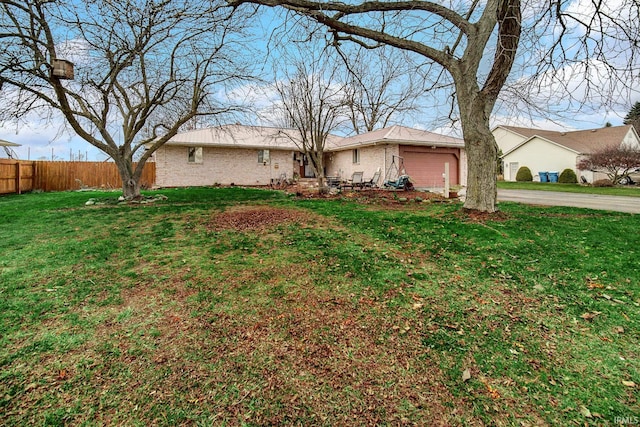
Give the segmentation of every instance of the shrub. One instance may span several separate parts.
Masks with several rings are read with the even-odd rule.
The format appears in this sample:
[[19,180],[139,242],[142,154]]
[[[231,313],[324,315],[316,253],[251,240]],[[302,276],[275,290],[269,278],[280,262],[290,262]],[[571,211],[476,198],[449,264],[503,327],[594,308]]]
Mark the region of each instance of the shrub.
[[599,179],[601,180],[597,180],[592,183],[592,186],[597,187],[612,187],[614,186],[613,182],[609,179]]
[[528,167],[523,166],[518,169],[516,176],[516,181],[521,182],[529,182],[533,181],[533,177],[531,171]]
[[575,172],[571,169],[567,168],[568,169],[563,170],[560,175],[558,181],[560,183],[574,184],[577,183],[577,177]]

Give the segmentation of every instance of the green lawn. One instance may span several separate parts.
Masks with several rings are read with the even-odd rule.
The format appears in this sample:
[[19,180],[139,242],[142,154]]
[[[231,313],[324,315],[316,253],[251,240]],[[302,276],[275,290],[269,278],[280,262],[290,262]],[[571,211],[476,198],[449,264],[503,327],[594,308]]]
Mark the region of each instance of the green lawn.
[[548,183],[532,182],[516,182],[498,181],[498,189],[514,189],[564,192],[583,193],[597,194],[617,196],[623,196],[640,197],[640,186],[627,186],[605,187],[592,187],[587,185],[573,184]]
[[76,192],[0,196],[0,425],[204,425],[460,425],[617,425],[640,414],[640,280],[639,275],[640,215],[500,203],[501,213],[485,219],[467,214],[458,203],[379,203],[357,199],[298,199],[281,192],[232,188],[163,190],[168,199],[145,205],[84,205],[89,198],[109,201],[118,193]]

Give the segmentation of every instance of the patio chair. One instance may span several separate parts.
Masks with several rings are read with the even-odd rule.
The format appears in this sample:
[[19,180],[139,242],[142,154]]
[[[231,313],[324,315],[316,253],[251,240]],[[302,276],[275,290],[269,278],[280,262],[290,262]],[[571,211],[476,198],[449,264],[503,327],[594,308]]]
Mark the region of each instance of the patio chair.
[[370,180],[363,183],[363,188],[371,188],[378,187],[378,181],[380,177],[381,173],[380,168],[378,168],[378,169]]
[[361,187],[364,185],[363,180],[363,176],[364,172],[359,171],[361,172],[355,172],[353,173],[351,178],[347,182],[342,184],[340,188],[342,189],[347,188],[351,188],[353,189],[357,187]]
[[337,176],[327,176],[326,179],[326,183],[327,187],[332,188],[339,188],[340,186],[340,178]]

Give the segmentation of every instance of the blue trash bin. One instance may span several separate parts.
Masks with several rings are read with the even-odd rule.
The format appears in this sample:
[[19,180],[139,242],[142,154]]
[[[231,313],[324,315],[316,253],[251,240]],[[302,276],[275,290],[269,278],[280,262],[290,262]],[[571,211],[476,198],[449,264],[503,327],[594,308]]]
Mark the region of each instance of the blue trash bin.
[[548,173],[549,177],[549,182],[553,183],[557,183],[558,181],[559,173],[557,172],[550,172]]
[[547,183],[545,182],[549,182],[548,172],[544,171],[546,172],[539,172],[540,182]]

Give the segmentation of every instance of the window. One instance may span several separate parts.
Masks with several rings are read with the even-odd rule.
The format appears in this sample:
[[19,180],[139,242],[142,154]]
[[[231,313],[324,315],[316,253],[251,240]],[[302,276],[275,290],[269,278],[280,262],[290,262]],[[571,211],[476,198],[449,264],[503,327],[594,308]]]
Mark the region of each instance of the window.
[[355,149],[352,151],[353,161],[351,161],[355,164],[359,164],[360,162],[360,151],[359,149]]
[[258,150],[258,163],[262,163],[265,164],[270,163],[270,154],[269,150]]
[[203,161],[203,151],[202,147],[188,147],[188,163],[202,163]]

